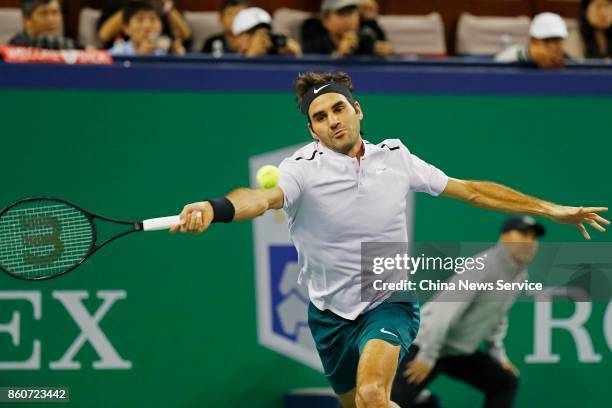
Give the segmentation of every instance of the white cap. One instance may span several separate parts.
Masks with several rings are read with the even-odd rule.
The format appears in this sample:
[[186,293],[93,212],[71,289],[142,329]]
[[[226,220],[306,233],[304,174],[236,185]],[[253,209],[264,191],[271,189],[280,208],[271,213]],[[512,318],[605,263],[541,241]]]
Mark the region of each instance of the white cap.
[[321,7],[321,12],[324,13],[341,9],[347,7],[352,6],[359,7],[361,0],[323,0]]
[[237,35],[246,32],[261,24],[266,24],[270,26],[272,20],[270,14],[263,9],[258,7],[250,7],[242,10],[235,16],[232,26],[232,34]]
[[567,27],[562,17],[557,14],[548,12],[544,12],[535,16],[532,21],[529,32],[529,36],[537,39],[560,38],[566,38],[568,34]]

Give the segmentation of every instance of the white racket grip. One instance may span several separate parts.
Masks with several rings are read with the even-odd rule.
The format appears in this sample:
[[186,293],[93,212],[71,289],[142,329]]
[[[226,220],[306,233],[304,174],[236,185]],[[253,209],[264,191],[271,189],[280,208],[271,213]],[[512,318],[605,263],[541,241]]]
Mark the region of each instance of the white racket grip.
[[153,231],[170,229],[172,226],[176,225],[181,224],[180,217],[177,215],[171,216],[149,219],[143,221],[143,231]]

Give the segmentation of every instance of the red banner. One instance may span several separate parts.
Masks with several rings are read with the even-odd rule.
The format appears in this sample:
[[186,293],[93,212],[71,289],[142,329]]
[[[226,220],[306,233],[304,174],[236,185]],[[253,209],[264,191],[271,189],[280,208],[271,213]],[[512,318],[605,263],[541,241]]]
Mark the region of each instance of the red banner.
[[0,54],[5,62],[20,63],[48,63],[71,64],[108,64],[112,63],[112,58],[107,51],[101,50],[51,50],[35,48],[12,46],[0,46]]

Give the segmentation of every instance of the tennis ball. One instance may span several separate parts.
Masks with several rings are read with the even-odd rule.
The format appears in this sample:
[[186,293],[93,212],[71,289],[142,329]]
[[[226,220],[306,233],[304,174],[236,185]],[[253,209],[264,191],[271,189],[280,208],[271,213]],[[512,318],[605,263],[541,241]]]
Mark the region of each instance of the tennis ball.
[[270,189],[276,187],[279,181],[280,177],[280,173],[278,168],[274,166],[270,165],[265,165],[258,170],[256,174],[256,179],[260,187],[263,188]]

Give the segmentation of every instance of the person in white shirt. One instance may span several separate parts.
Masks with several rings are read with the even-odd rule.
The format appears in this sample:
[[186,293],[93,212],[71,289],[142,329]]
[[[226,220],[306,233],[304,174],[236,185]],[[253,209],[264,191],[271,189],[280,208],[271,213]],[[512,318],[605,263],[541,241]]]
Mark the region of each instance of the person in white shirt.
[[362,242],[407,242],[406,201],[412,191],[456,198],[484,208],[543,216],[578,227],[585,238],[589,236],[584,224],[605,232],[601,224],[610,224],[597,213],[608,210],[602,207],[566,207],[541,200],[491,182],[461,180],[447,177],[443,172],[413,154],[397,139],[386,140],[378,144],[371,144],[361,138],[362,107],[352,96],[352,81],[346,73],[309,73],[299,74],[294,84],[298,107],[307,119],[307,128],[314,141],[300,149],[280,164],[281,178],[279,185],[271,189],[238,188],[221,198],[207,200],[186,205],[180,214],[181,224],[173,227],[171,231],[202,233],[214,222],[227,222],[253,219],[272,209],[284,209],[288,216],[291,239],[298,252],[301,279],[306,279],[309,295],[309,325],[327,377],[344,407],[398,407],[390,399],[391,387],[399,361],[407,352],[418,331],[419,313],[417,302],[384,302],[385,298],[361,299],[361,258],[360,246]]
[[522,65],[535,67],[545,69],[556,69],[565,67],[564,40],[568,37],[568,32],[566,24],[562,17],[554,13],[547,12],[535,15],[529,29],[529,40],[527,44],[515,44],[505,49],[495,56],[495,61],[505,63],[518,63]]

